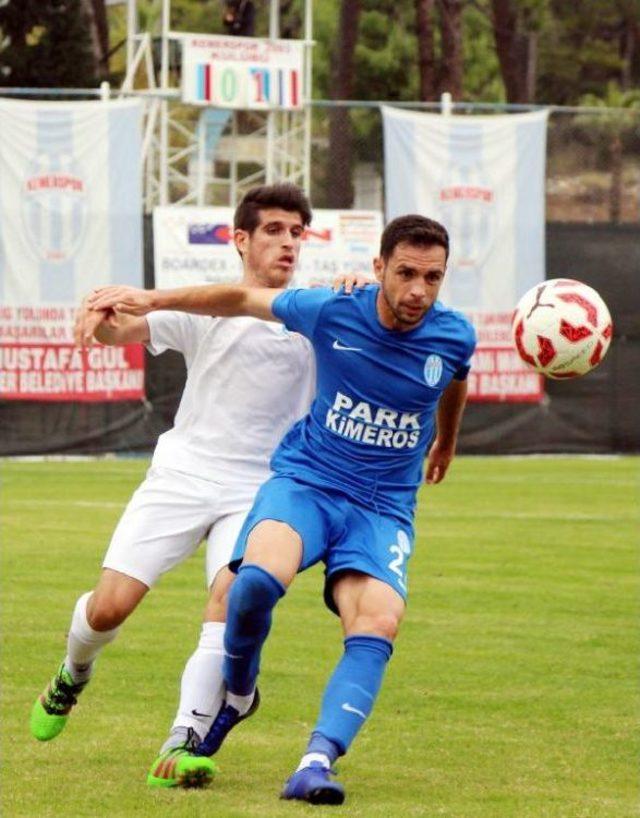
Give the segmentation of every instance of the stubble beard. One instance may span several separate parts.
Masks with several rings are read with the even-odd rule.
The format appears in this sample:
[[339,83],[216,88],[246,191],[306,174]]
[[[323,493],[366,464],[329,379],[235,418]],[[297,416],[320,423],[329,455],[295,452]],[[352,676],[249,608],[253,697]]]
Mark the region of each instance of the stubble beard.
[[411,319],[409,320],[400,313],[398,309],[394,306],[388,296],[384,282],[382,282],[381,287],[382,295],[387,306],[395,319],[402,327],[409,328],[417,326],[424,318],[429,307],[425,308],[418,316],[416,319]]

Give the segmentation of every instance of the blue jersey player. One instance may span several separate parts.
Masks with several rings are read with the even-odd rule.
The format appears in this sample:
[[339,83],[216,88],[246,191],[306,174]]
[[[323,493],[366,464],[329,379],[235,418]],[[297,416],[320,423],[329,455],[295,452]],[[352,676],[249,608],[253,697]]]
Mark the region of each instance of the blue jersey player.
[[298,572],[322,560],[326,567],[325,599],[329,607],[340,616],[345,636],[343,654],[325,689],[319,717],[300,765],[285,785],[282,797],[319,804],[342,803],[345,790],[331,776],[332,763],[347,750],[373,708],[405,609],[408,564],[414,543],[413,521],[416,497],[428,449],[427,482],[441,482],[454,455],[466,394],[466,378],[475,344],[474,330],[465,318],[436,301],[444,279],[449,247],[447,231],[438,223],[421,216],[403,216],[391,222],[382,234],[380,256],[373,264],[379,285],[348,295],[322,289],[274,291],[220,285],[165,291],[131,291],[126,288],[106,288],[95,296],[95,308],[113,307],[138,314],[154,309],[180,309],[213,315],[245,315],[278,320],[311,340],[317,360],[317,396],[308,415],[290,429],[272,458],[273,477],[262,486],[237,542],[231,567],[238,573],[229,590],[225,647],[226,700],[198,752],[214,754],[232,727],[255,710],[258,702],[257,681],[261,650],[270,629],[272,610]]

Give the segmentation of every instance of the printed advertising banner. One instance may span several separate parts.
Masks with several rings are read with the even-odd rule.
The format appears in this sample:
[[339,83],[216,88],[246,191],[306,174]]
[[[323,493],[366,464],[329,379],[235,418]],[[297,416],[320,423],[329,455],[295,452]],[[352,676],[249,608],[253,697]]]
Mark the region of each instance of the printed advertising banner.
[[303,46],[301,42],[289,40],[271,40],[255,38],[213,35],[185,35],[182,39],[182,99],[190,104],[243,109],[293,109],[302,108]]
[[109,102],[30,102],[0,100],[0,211],[4,215],[0,227],[0,400],[109,401],[143,397],[144,379],[143,353],[139,345],[117,350],[101,348],[81,353],[73,349],[72,330],[75,310],[84,295],[97,286],[112,284],[143,286],[141,180],[141,105],[137,101]]
[[[161,288],[184,286],[192,284],[228,282],[238,280],[242,273],[241,263],[233,242],[233,209],[217,207],[158,207],[153,212],[155,273],[156,285]],[[358,272],[373,273],[372,260],[378,254],[380,236],[382,229],[382,214],[377,211],[347,211],[314,209],[312,226],[305,231],[297,273],[293,280],[293,286],[331,285],[335,277],[341,273]]]
[[545,227],[544,194],[547,112],[497,116],[446,116],[405,111],[383,106],[386,206],[388,219],[413,211],[443,222],[451,236],[451,254],[441,296],[442,302],[467,314],[475,325],[479,341],[469,380],[470,399],[484,401],[537,402],[543,397],[542,377],[524,366],[510,340],[511,313],[522,294],[545,278]]

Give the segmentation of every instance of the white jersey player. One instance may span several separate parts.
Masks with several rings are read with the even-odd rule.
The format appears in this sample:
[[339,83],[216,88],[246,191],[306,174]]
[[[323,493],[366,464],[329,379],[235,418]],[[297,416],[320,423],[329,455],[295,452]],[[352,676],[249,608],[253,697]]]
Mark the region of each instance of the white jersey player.
[[[114,533],[96,589],[81,596],[76,603],[68,633],[67,654],[51,682],[34,704],[31,715],[31,733],[42,742],[54,738],[63,729],[77,697],[91,677],[95,659],[103,647],[115,638],[120,627],[161,575],[191,556],[203,539],[207,542],[206,567],[209,588],[218,572],[226,569],[238,533],[259,486],[269,477],[269,457],[286,430],[308,410],[315,386],[315,369],[310,345],[301,335],[286,332],[280,325],[248,317],[216,318],[161,311],[144,317],[123,316],[116,311],[94,312],[83,306],[76,325],[76,342],[87,346],[94,338],[105,344],[144,343],[153,355],[173,348],[185,356],[188,377],[172,429],[160,436],[147,477],[132,497]],[[225,600],[210,596],[198,646],[184,668],[178,712],[169,738],[148,775],[148,783],[164,786],[200,786],[208,782],[216,769],[210,758],[192,756],[187,752],[205,736],[223,699],[222,668]],[[241,201],[234,218],[234,243],[243,261],[243,285],[272,288],[285,287],[294,273],[304,229],[312,217],[307,198],[293,185],[280,184],[252,189]]]

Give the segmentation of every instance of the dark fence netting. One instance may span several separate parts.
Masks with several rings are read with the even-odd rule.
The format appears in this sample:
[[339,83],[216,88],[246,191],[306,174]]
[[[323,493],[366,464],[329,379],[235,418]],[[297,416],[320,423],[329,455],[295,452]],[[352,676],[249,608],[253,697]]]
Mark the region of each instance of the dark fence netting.
[[[545,399],[539,404],[470,404],[466,412],[458,451],[469,454],[604,453],[640,451],[640,229],[635,225],[547,223],[547,277],[574,277],[596,288],[608,304],[614,320],[614,340],[605,361],[588,376],[574,381],[547,382]],[[71,454],[116,452],[139,453],[151,451],[159,434],[170,427],[183,388],[185,368],[180,354],[166,353],[156,358],[146,355],[146,401],[95,404],[0,401],[0,455]],[[145,220],[145,285],[153,286],[153,261],[151,223]]]

